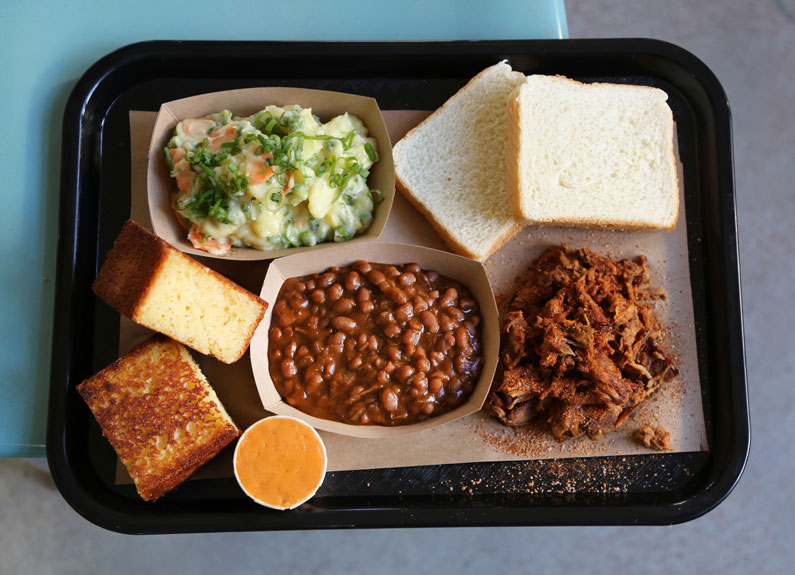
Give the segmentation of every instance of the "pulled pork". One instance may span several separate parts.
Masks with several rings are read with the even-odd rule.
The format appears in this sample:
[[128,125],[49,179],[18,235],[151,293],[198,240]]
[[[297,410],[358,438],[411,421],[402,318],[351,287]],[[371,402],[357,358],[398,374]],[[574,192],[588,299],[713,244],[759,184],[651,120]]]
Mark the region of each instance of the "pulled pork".
[[660,426],[654,427],[646,426],[636,430],[631,437],[646,447],[654,449],[658,451],[666,452],[671,450],[670,443],[670,433]]
[[616,262],[585,249],[569,250],[565,246],[550,249],[539,258],[511,302],[503,327],[500,363],[486,406],[488,411],[510,426],[522,426],[539,417],[544,417],[556,439],[562,441],[586,434],[593,438],[620,425],[633,408],[678,374],[672,359],[661,349],[662,330],[651,310],[654,300],[666,297],[662,291],[652,288],[645,256]]

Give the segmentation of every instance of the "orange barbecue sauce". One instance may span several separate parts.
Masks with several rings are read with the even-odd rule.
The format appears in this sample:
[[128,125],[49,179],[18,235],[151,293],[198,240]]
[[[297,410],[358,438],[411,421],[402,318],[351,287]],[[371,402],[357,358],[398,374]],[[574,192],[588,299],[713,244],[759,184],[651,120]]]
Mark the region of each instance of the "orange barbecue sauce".
[[282,509],[293,508],[311,497],[322,483],[326,468],[326,452],[321,440],[309,425],[288,417],[275,416],[261,420],[248,429],[241,438],[236,449],[234,463],[238,481],[249,496],[267,506]]

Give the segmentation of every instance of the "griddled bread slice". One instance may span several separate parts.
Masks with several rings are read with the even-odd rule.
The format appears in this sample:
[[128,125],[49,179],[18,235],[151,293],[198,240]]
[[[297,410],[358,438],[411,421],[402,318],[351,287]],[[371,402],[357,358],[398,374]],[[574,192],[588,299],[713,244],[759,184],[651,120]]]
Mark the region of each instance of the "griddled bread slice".
[[510,149],[508,171],[509,194],[515,216],[528,222],[563,225],[616,227],[626,229],[672,229],[677,221],[679,196],[673,145],[673,119],[665,91],[650,87],[610,84],[584,84],[562,77],[533,75],[518,87],[509,100]]
[[156,335],[76,387],[90,408],[102,430],[131,476],[140,495],[144,500],[153,501],[173,489],[214,456],[240,433],[186,348],[176,342],[161,335]]
[[226,363],[233,363],[243,355],[257,326],[264,315],[267,303],[230,280],[189,257],[129,219],[107,257],[92,287],[95,293],[110,305],[137,323],[166,335],[204,354],[211,355]]
[[513,236],[522,226],[511,214],[506,187],[506,165],[508,116],[506,104],[509,96],[526,77],[503,62],[483,70],[437,110],[396,144],[393,151],[397,187],[432,224],[451,249],[460,254],[478,260],[486,259]]

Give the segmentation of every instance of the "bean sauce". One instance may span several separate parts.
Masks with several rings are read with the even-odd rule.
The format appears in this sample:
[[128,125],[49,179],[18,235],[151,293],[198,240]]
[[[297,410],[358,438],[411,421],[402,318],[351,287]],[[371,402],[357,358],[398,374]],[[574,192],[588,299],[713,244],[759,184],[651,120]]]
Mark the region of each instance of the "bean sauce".
[[390,265],[358,261],[348,267],[331,267],[322,273],[285,280],[276,301],[269,333],[269,358],[270,374],[277,390],[287,403],[308,414],[321,418],[359,425],[403,425],[416,423],[449,411],[464,403],[474,389],[483,363],[478,304],[465,286],[434,271],[424,271],[416,264]]

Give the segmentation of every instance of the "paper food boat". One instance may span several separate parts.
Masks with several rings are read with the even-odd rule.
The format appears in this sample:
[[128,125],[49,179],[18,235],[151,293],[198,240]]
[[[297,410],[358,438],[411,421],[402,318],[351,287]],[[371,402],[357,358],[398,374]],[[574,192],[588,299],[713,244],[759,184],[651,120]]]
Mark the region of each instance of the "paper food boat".
[[[253,372],[259,395],[265,409],[272,413],[296,417],[319,429],[351,436],[367,438],[391,437],[432,428],[476,412],[481,408],[489,391],[498,360],[500,332],[497,305],[484,268],[481,263],[448,252],[412,245],[380,242],[340,245],[320,251],[299,254],[272,261],[264,281],[260,296],[270,304],[251,341],[250,354]],[[289,278],[321,272],[331,266],[347,266],[358,260],[365,260],[375,263],[395,264],[416,263],[424,270],[434,270],[467,286],[478,303],[482,320],[481,331],[483,358],[482,370],[473,392],[465,403],[453,410],[419,423],[400,426],[354,425],[319,418],[306,414],[283,401],[270,377],[268,357],[268,335],[275,301],[284,281]]]
[[180,225],[171,207],[171,194],[177,188],[164,157],[163,150],[172,136],[178,121],[189,118],[198,118],[224,110],[230,110],[235,117],[252,115],[270,105],[284,106],[293,104],[308,108],[324,122],[346,112],[360,118],[368,128],[370,136],[377,140],[379,159],[373,166],[367,180],[369,188],[381,190],[383,201],[375,207],[372,223],[368,230],[345,243],[353,245],[379,237],[385,228],[395,195],[394,170],[390,140],[381,112],[375,99],[351,94],[296,88],[252,88],[203,94],[162,104],[156,120],[148,153],[147,195],[153,231],[170,244],[188,254],[230,260],[249,261],[271,259],[305,251],[316,250],[335,245],[333,241],[311,246],[269,250],[259,250],[252,248],[232,248],[231,252],[222,256],[215,256],[204,251],[195,249],[187,238],[187,230]]

